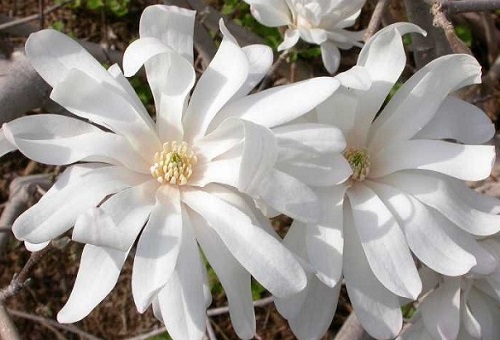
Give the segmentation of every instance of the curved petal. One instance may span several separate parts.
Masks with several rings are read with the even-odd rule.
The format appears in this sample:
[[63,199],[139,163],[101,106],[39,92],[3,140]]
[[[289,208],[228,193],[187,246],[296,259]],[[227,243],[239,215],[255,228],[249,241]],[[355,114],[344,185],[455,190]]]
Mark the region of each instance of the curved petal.
[[132,186],[145,182],[150,179],[119,167],[110,166],[90,171],[82,177],[80,181],[70,184],[59,191],[53,194],[47,199],[41,200],[36,204],[25,212],[15,221],[12,229],[16,237],[21,240],[26,240],[32,243],[42,243],[52,239],[60,235],[72,227],[78,215],[85,212],[89,208],[97,206],[102,199],[109,195]]
[[310,111],[334,92],[339,86],[338,80],[328,77],[319,77],[292,84],[275,87],[261,92],[255,93],[234,101],[223,107],[217,116],[217,122],[221,122],[228,117],[239,117],[270,128],[276,126],[289,122]]
[[265,287],[275,295],[284,296],[295,293],[303,289],[306,283],[306,278],[304,272],[291,253],[278,241],[260,228],[252,224],[250,218],[238,209],[220,199],[215,196],[202,191],[196,191],[188,189],[182,191],[182,199],[189,207],[202,216],[215,231],[236,259]]
[[500,215],[496,215],[480,211],[475,209],[462,199],[458,192],[445,181],[437,177],[430,173],[419,171],[403,171],[384,177],[383,181],[404,191],[412,195],[423,203],[435,209],[464,230],[472,234],[482,236],[492,235],[500,230]]
[[359,146],[364,146],[370,127],[375,116],[379,111],[389,92],[400,76],[406,64],[406,55],[402,39],[402,35],[409,33],[416,33],[425,34],[425,32],[415,25],[410,23],[397,23],[380,30],[365,44],[359,55],[357,65],[362,66],[368,71],[372,80],[372,86],[363,96],[359,103],[354,126],[355,132],[359,139]]
[[316,269],[318,278],[325,284],[330,287],[338,285],[341,279],[342,271],[342,257],[344,245],[343,230],[343,202],[345,193],[347,186],[335,186],[330,188],[326,188],[320,191],[316,191],[318,195],[322,210],[322,223],[304,226],[306,235],[305,241],[307,248],[307,254],[312,266]]
[[90,245],[86,245],[83,250],[77,276],[71,294],[63,308],[59,312],[57,316],[58,323],[71,323],[79,321],[89,314],[109,293],[115,286],[124,263],[128,255],[128,251],[121,251]]
[[226,184],[234,187],[238,187],[239,179],[239,170],[241,166],[241,157],[233,158],[216,160],[203,164],[196,164],[196,170],[190,178],[189,181],[190,185],[195,186],[203,187],[210,183],[217,183]]
[[120,164],[139,172],[147,172],[148,165],[141,156],[132,149],[130,145],[123,137],[103,131],[92,125],[80,120],[59,115],[45,114],[22,117],[3,125],[2,131],[9,144],[18,149],[29,158],[42,163],[56,165],[64,165],[80,161],[97,161],[114,164]]
[[[315,108],[314,111],[316,115],[318,123],[331,125],[340,129],[347,139],[349,136],[349,132],[353,129],[355,122],[357,109],[361,102],[359,91],[341,86],[329,97]],[[336,78],[342,82],[344,80],[337,76]],[[353,143],[348,143],[354,147]]]
[[158,38],[161,42],[193,64],[193,41],[195,17],[196,13],[195,11],[174,6],[154,5],[145,8],[141,16],[139,27],[139,33],[141,38],[148,37]]
[[346,191],[352,207],[354,225],[370,267],[374,274],[387,289],[402,297],[416,299],[421,291],[422,285],[410,251],[408,247],[403,233],[394,217],[377,195],[369,188],[361,184],[354,185]]
[[494,146],[484,145],[464,145],[436,140],[411,140],[396,142],[376,154],[372,154],[370,172],[368,177],[373,178],[379,178],[401,170],[416,169],[431,170],[464,180],[476,181],[487,178],[491,172],[495,157],[495,150]]
[[184,208],[182,208],[182,241],[180,246],[179,255],[176,267],[169,280],[159,292],[158,296],[161,312],[165,316],[164,321],[170,335],[175,339],[197,339],[201,340],[205,332],[206,311],[204,294],[203,289],[203,270],[199,252],[194,233],[192,229],[191,222]]
[[223,287],[228,299],[229,308],[232,324],[238,336],[243,339],[250,339],[255,335],[256,327],[254,310],[251,291],[251,276],[234,257],[229,251],[215,231],[209,226],[201,216],[193,212],[188,212],[193,227],[195,231],[196,237],[208,261],[216,273]]
[[250,8],[251,12],[255,19],[265,26],[272,27],[284,26],[290,24],[292,20],[290,10],[285,0],[243,0],[251,6]]
[[138,186],[123,190],[109,198],[97,208],[92,208],[77,218],[73,231],[72,238],[75,241],[87,244],[115,249],[122,251],[126,251],[132,246],[150,214],[155,203],[154,196],[155,192],[159,185],[157,181],[153,179]]
[[369,90],[372,85],[372,82],[370,74],[366,67],[355,65],[350,69],[344,72],[338,74],[334,77],[341,82],[342,86],[348,89],[353,89],[367,91],[365,90]]
[[411,77],[396,93],[377,118],[372,126],[369,145],[370,151],[374,152],[383,148],[412,138],[433,118],[444,99],[451,92],[466,85],[480,82],[481,67],[475,58],[469,55],[460,55],[455,54],[441,57],[429,63]]
[[218,112],[244,84],[249,74],[249,62],[244,52],[239,46],[232,35],[227,31],[222,20],[220,22],[220,28],[224,36],[223,40],[215,56],[199,80],[196,87],[193,92],[190,102],[183,120],[186,136],[185,140],[189,142],[204,136],[206,133],[210,123],[214,118]]
[[482,294],[475,290],[471,290],[471,292],[467,303],[469,306],[471,311],[478,322],[480,326],[481,332],[481,339],[495,339],[498,335],[498,318],[500,315],[498,311],[498,306],[494,303],[492,307],[492,302],[490,299],[486,298]]
[[419,306],[424,324],[426,328],[435,339],[455,339],[458,335],[460,323],[460,278],[446,278],[443,284],[427,296]]
[[324,29],[320,28],[303,28],[299,26],[298,30],[299,30],[300,37],[305,41],[309,43],[319,45],[324,43],[328,38],[327,33]]
[[414,139],[453,139],[465,144],[482,144],[490,140],[493,136],[495,132],[495,128],[489,117],[479,108],[460,99],[452,96],[447,96],[441,104],[432,120],[415,135]]
[[144,229],[139,239],[133,265],[132,280],[132,292],[138,311],[142,313],[148,308],[151,303],[154,296],[165,284],[172,277],[178,258],[182,241],[182,236],[184,227],[181,212],[180,194],[177,186],[163,185],[158,190],[156,196],[157,201],[151,213],[149,220]]
[[141,116],[131,104],[121,96],[111,90],[95,79],[80,70],[73,69],[69,71],[64,79],[56,85],[51,94],[52,99],[73,113],[79,116],[104,126],[125,137],[130,142],[132,147],[142,153],[153,155],[159,148],[160,143],[154,131],[144,121]]
[[3,129],[4,128],[0,129],[0,157],[1,157],[10,152],[17,150],[17,147],[13,144],[7,139],[3,130]]
[[441,215],[430,209],[425,206],[416,199],[386,184],[369,181],[365,181],[373,189],[391,211],[402,227],[409,247],[419,260],[435,271],[445,275],[452,276],[462,275],[468,272],[476,263],[475,257],[459,246],[457,241],[453,239],[453,235],[449,235],[442,229],[441,225],[448,222]]
[[373,337],[382,339],[393,338],[398,334],[402,326],[402,315],[398,297],[386,289],[372,273],[360,241],[356,233],[356,228],[354,224],[350,205],[347,201],[344,205],[344,235],[345,239],[344,256],[344,263],[343,268],[346,287],[356,315],[364,329]]
[[290,28],[285,31],[284,36],[284,41],[278,46],[277,51],[279,52],[290,49],[291,48],[296,45],[300,37],[300,35],[299,30],[295,29],[290,29]]
[[50,86],[54,87],[67,76],[70,70],[77,69],[83,71],[93,78],[104,82],[116,88],[116,84],[112,77],[93,56],[89,53],[73,39],[58,31],[51,29],[46,29],[31,34],[26,43],[26,54],[35,69]]
[[322,60],[325,67],[330,74],[334,74],[338,69],[340,62],[341,57],[340,55],[340,51],[336,45],[332,42],[327,40],[320,44],[321,50]]

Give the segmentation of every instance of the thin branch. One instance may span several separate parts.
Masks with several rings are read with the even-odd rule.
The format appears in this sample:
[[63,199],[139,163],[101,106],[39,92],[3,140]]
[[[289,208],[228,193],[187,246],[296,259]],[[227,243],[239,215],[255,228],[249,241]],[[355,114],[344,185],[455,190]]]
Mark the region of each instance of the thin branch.
[[268,71],[258,87],[257,91],[261,92],[260,91],[270,86],[275,72],[276,72],[281,65],[284,60],[291,54],[292,50],[293,49],[288,49],[281,54],[276,61]]
[[454,53],[463,53],[472,55],[471,51],[466,45],[456,34],[454,28],[452,24],[447,18],[443,10],[443,5],[440,3],[436,3],[431,7],[431,12],[434,17],[433,24],[434,26],[442,28],[448,41],[451,48]]
[[475,12],[496,10],[500,9],[500,0],[463,0],[459,1],[455,0],[451,1],[439,0],[423,0],[430,5],[439,4],[442,6],[442,10],[447,14],[453,14],[471,12]]
[[367,334],[362,327],[354,312],[351,313],[338,332],[333,340],[359,340],[367,338]]
[[21,338],[19,334],[15,325],[11,319],[5,307],[1,304],[0,305],[0,338],[4,340],[20,340]]
[[217,338],[215,334],[215,332],[212,326],[211,322],[209,318],[207,318],[206,321],[206,326],[208,338],[210,340],[217,340]]
[[0,290],[0,303],[3,303],[7,299],[15,295],[21,291],[26,285],[28,283],[30,274],[33,269],[43,258],[52,248],[48,246],[43,249],[37,252],[33,252],[27,262],[21,270],[18,275],[13,278],[8,286]]
[[43,317],[26,313],[21,311],[13,310],[9,309],[8,312],[12,315],[17,317],[34,321],[44,324],[52,326],[52,327],[67,331],[77,335],[84,339],[93,340],[101,340],[101,338],[97,337],[86,332],[80,329],[73,325],[69,325],[61,324],[53,320]]
[[378,0],[378,1],[373,12],[368,26],[362,39],[366,42],[367,41],[373,36],[380,26],[384,12],[386,8],[390,1],[388,0]]
[[64,6],[69,3],[75,1],[73,0],[67,0],[59,4],[54,5],[48,8],[44,11],[40,13],[16,20],[11,21],[0,25],[0,31],[9,28],[27,23],[36,20],[41,20],[42,17]]

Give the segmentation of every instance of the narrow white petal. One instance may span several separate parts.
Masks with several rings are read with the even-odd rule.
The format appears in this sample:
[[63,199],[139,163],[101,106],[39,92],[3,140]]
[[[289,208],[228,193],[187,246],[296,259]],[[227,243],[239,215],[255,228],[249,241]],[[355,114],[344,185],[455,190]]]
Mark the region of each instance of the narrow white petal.
[[196,168],[192,176],[189,180],[190,185],[195,186],[203,187],[210,183],[217,183],[226,184],[234,187],[238,187],[239,179],[239,170],[241,166],[241,158],[233,158],[217,160],[202,164],[196,164]]
[[425,32],[415,25],[408,23],[398,23],[386,27],[375,34],[364,46],[359,55],[357,64],[364,67],[369,72],[372,82],[370,90],[363,94],[356,116],[355,133],[360,139],[359,144],[364,146],[368,133],[368,131],[375,116],[379,111],[390,90],[399,78],[406,64],[406,53],[403,44],[402,35],[412,32],[421,34]]
[[481,329],[481,339],[488,339],[492,340],[498,338],[498,333],[494,331],[496,327],[498,330],[498,318],[500,314],[498,311],[498,307],[497,303],[493,302],[477,291],[472,288],[469,298],[467,302],[474,316],[480,325]]
[[137,185],[149,179],[120,167],[106,167],[94,170],[85,175],[80,181],[68,185],[48,198],[40,201],[21,215],[15,222],[12,229],[16,237],[21,240],[26,240],[32,243],[42,243],[52,239],[60,235],[73,226],[77,216],[84,212],[91,207],[97,206],[102,199],[109,195],[129,187]]
[[140,172],[147,172],[147,164],[139,153],[133,150],[125,138],[115,134],[103,131],[92,125],[80,120],[59,115],[45,114],[22,117],[4,124],[2,130],[3,134],[0,139],[5,138],[9,143],[2,143],[8,151],[12,151],[14,147],[18,149],[29,158],[42,163],[56,165],[64,165],[80,161],[95,161],[121,165]]
[[296,29],[287,29],[284,34],[284,41],[279,45],[277,49],[279,53],[280,52],[291,48],[296,45],[300,37],[300,32]]
[[234,257],[229,251],[215,231],[211,228],[201,216],[194,212],[190,212],[189,216],[198,241],[208,261],[216,273],[219,280],[224,288],[228,300],[230,315],[233,327],[240,338],[245,339],[251,339],[255,334],[256,328],[254,311],[251,290],[251,276]]
[[275,295],[280,296],[290,295],[303,289],[306,283],[306,278],[304,272],[291,253],[278,241],[260,228],[252,224],[250,218],[239,210],[215,196],[202,191],[188,190],[182,191],[182,200],[192,209],[202,216],[217,233],[234,257],[265,287]]
[[46,29],[31,34],[26,43],[26,53],[32,64],[35,69],[50,86],[54,87],[66,77],[70,70],[74,69],[78,69],[85,72],[91,77],[110,84],[116,84],[113,79],[97,60],[93,57],[81,46],[73,39],[53,29]]
[[334,77],[339,80],[344,87],[359,90],[369,90],[372,85],[372,81],[370,73],[366,67],[355,65],[350,69],[344,72],[338,74]]
[[203,290],[203,279],[202,264],[198,248],[189,217],[183,207],[182,216],[183,221],[182,232],[182,238],[177,265],[169,280],[158,294],[159,302],[165,324],[170,335],[175,339],[200,339],[204,336],[206,315],[205,300]]
[[370,266],[374,274],[387,289],[400,296],[415,299],[420,293],[422,285],[404,235],[398,223],[386,206],[372,190],[363,185],[355,185],[346,191],[351,204],[355,227]]
[[320,28],[304,28],[299,26],[298,30],[301,38],[305,41],[312,44],[320,45],[324,43],[328,38],[327,32],[324,29]]
[[245,136],[244,124],[234,119],[227,119],[219,125],[215,129],[205,136],[197,141],[193,146],[197,155],[206,160],[209,161],[221,155],[239,145],[243,143]]
[[494,125],[486,114],[476,106],[468,103],[458,98],[449,95],[441,104],[432,120],[416,134],[415,139],[453,139],[465,144],[481,144],[487,142],[493,137],[495,130]]
[[406,194],[401,191],[382,183],[367,181],[367,183],[377,194],[391,211],[403,228],[407,243],[414,254],[419,259],[429,267],[442,274],[450,276],[455,276],[462,275],[468,272],[476,263],[475,257],[459,246],[457,241],[453,239],[453,235],[449,235],[442,229],[441,225],[448,222],[443,216],[422,204],[412,196]]
[[27,250],[31,252],[34,252],[42,250],[50,244],[50,241],[45,242],[37,244],[32,243],[25,241],[24,244]]
[[144,121],[134,107],[122,96],[118,94],[104,84],[89,76],[85,73],[76,69],[72,69],[67,75],[54,89],[51,94],[51,98],[73,113],[79,116],[94,122],[112,130],[117,133],[122,135],[129,140],[133,148],[147,154],[153,155],[159,147],[159,141],[154,131]]
[[337,286],[341,279],[342,269],[342,257],[344,245],[343,230],[343,203],[346,186],[336,186],[331,188],[326,188],[317,192],[320,202],[322,210],[322,218],[320,224],[316,224],[304,225],[306,236],[305,240],[307,248],[308,257],[312,265],[315,269],[320,280],[330,287]]
[[199,80],[193,93],[183,121],[186,131],[186,141],[192,141],[205,135],[210,123],[217,113],[231,98],[240,88],[246,80],[249,73],[249,62],[244,52],[239,46],[224,26],[222,20],[220,23],[224,38],[214,58]]
[[0,157],[1,157],[8,153],[16,150],[18,148],[10,142],[9,141],[6,137],[4,133],[3,129],[0,129]]
[[65,305],[59,312],[57,316],[58,323],[71,323],[79,321],[88,315],[109,293],[115,286],[124,263],[127,257],[128,251],[121,251],[90,245],[86,245],[82,253],[79,269],[73,289],[69,298]]
[[132,281],[132,292],[137,308],[141,313],[145,311],[151,303],[154,296],[165,284],[171,277],[177,262],[182,241],[182,231],[184,227],[181,212],[180,194],[178,188],[174,186],[164,185],[157,190],[157,201],[152,211],[148,222],[144,228],[138,242],[133,266]]
[[251,7],[251,12],[255,19],[265,26],[272,27],[284,26],[290,24],[292,20],[290,10],[285,0],[245,0]]
[[[481,339],[481,326],[472,313],[469,307],[466,303],[466,299],[462,297],[461,302],[460,310],[461,314],[461,323],[465,331],[472,337],[476,339]],[[461,329],[460,332],[464,332]]]
[[193,62],[193,37],[195,17],[196,12],[194,11],[174,6],[155,5],[146,7],[142,14],[140,22],[139,31],[141,38],[148,37],[152,37],[161,40],[164,44],[177,53],[181,55],[192,64]]
[[400,170],[413,169],[431,170],[464,180],[475,181],[485,179],[490,175],[495,157],[495,150],[494,146],[484,145],[464,145],[448,142],[436,140],[411,140],[407,141],[400,141],[385,148],[376,154],[372,154],[372,160],[369,176],[373,178],[381,177],[395,172]]
[[151,180],[141,185],[126,189],[116,194],[109,198],[98,208],[91,208],[77,218],[73,231],[72,238],[75,241],[87,244],[91,244],[123,251],[127,251],[132,246],[141,230],[148,218],[155,203],[154,196],[159,184],[156,180]]
[[398,334],[402,326],[402,314],[400,308],[398,297],[386,289],[372,273],[370,266],[366,258],[360,241],[357,235],[349,203],[344,203],[344,235],[345,239],[344,256],[344,275],[347,291],[357,317],[363,327],[371,336],[382,339],[393,338]]
[[311,110],[328,97],[339,87],[339,81],[333,78],[327,77],[320,77],[288,85],[284,85],[253,94],[234,101],[223,107],[217,116],[217,123],[228,117],[240,117],[266,127],[272,127],[280,125],[293,120],[303,115]]
[[429,63],[411,77],[396,93],[374,122],[371,129],[370,151],[375,151],[399,142],[408,140],[416,135],[434,116],[443,101],[450,92],[467,85],[480,82],[481,68],[476,59],[469,55],[459,55],[455,54],[441,57]]
[[320,44],[321,50],[322,60],[325,67],[330,74],[334,74],[338,69],[340,62],[341,56],[340,51],[336,45],[332,42],[327,40]]
[[442,284],[425,298],[419,307],[422,314],[422,318],[426,328],[435,339],[455,339],[458,335],[460,323],[460,278],[446,278]]
[[460,195],[449,182],[444,180],[430,172],[418,171],[402,171],[388,176],[384,177],[383,181],[404,191],[412,195],[425,204],[437,210],[450,220],[466,231],[475,235],[485,236],[493,234],[500,231],[500,215],[496,215],[480,211],[475,209],[464,201]]
[[[327,124],[334,126],[340,129],[347,138],[352,130],[354,126],[358,104],[362,103],[359,91],[356,91],[352,89],[348,89],[342,86],[329,97],[315,108],[314,111],[316,115],[318,123]],[[341,77],[339,80],[343,81]]]

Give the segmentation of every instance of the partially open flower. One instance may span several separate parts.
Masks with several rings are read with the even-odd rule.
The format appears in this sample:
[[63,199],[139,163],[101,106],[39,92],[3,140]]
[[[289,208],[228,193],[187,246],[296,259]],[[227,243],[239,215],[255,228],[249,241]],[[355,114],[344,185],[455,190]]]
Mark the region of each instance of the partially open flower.
[[251,13],[262,24],[270,27],[287,26],[283,41],[278,48],[279,51],[288,49],[294,46],[300,38],[309,43],[320,45],[325,68],[332,74],[337,71],[340,61],[340,49],[348,49],[354,46],[362,47],[362,39],[363,31],[354,32],[344,29],[353,25],[360,12],[366,0],[245,0],[251,7]]

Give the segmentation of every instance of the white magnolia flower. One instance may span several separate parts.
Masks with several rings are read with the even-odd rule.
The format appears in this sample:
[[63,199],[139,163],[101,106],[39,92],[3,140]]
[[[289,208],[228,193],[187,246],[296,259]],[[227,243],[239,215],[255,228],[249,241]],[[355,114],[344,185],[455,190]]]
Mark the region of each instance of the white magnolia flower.
[[492,238],[478,242],[491,253],[490,257],[484,257],[485,262],[479,261],[478,265],[469,273],[460,277],[451,277],[440,275],[426,267],[420,270],[425,292],[415,314],[410,321],[411,327],[401,335],[399,339],[475,339],[492,340],[500,338],[500,293],[500,242],[498,238]]
[[[83,318],[113,289],[127,255],[137,239],[132,278],[132,291],[137,308],[142,313],[152,304],[156,316],[164,322],[171,336],[178,339],[197,339],[203,336],[206,318],[205,310],[210,301],[206,286],[205,269],[198,250],[199,245],[225,288],[234,327],[240,338],[251,338],[255,333],[255,320],[250,289],[250,274],[277,297],[299,292],[306,285],[304,272],[292,254],[274,237],[272,228],[235,189],[252,180],[239,174],[239,168],[246,166],[258,168],[256,164],[242,162],[242,153],[252,154],[255,160],[267,148],[276,147],[263,142],[268,130],[257,124],[237,118],[219,120],[219,116],[237,115],[223,108],[229,103],[237,105],[259,122],[290,120],[310,110],[334,92],[339,82],[330,78],[319,78],[246,96],[254,85],[261,80],[270,65],[270,48],[258,45],[240,48],[221,22],[224,38],[217,53],[191,93],[195,79],[192,38],[195,12],[167,6],[152,6],[145,10],[141,19],[140,38],[127,49],[124,59],[125,74],[132,74],[144,64],[156,104],[156,125],[152,120],[116,64],[106,70],[73,40],[54,30],[44,30],[32,35],[26,44],[26,52],[36,70],[53,88],[51,98],[83,120],[51,114],[24,117],[3,125],[0,135],[0,156],[17,148],[26,156],[41,163],[61,165],[83,162],[69,167],[40,201],[17,219],[13,227],[14,234],[32,250],[39,249],[74,226],[72,239],[85,243],[78,274],[71,296],[58,315],[59,322],[74,322]],[[243,135],[255,142],[248,143]]]
[[382,109],[383,103],[405,67],[406,59],[401,34],[423,31],[411,24],[396,24],[381,30],[365,45],[359,57],[356,74],[362,77],[361,66],[372,86],[366,91],[344,87],[338,90],[307,117],[313,121],[340,127],[346,136],[347,147],[344,153],[354,173],[346,183],[316,190],[323,209],[320,224],[306,224],[295,220],[284,243],[297,254],[310,263],[307,288],[291,298],[277,299],[278,310],[289,320],[292,329],[299,338],[316,338],[324,334],[333,317],[342,276],[357,316],[364,328],[375,338],[394,338],[403,326],[399,298],[415,299],[423,288],[412,256],[443,275],[456,276],[465,274],[487,255],[472,235],[483,236],[490,235],[500,230],[500,217],[491,213],[496,203],[469,189],[461,180],[480,180],[489,176],[495,155],[494,146],[478,145],[489,140],[494,135],[494,127],[485,114],[474,106],[448,95],[452,91],[480,80],[480,67],[475,59],[467,55],[449,55],[433,61],[412,76]]
[[354,46],[363,47],[362,41],[363,31],[353,32],[344,28],[352,26],[359,15],[366,0],[243,0],[251,6],[251,13],[263,25],[271,27],[289,26],[284,35],[284,41],[278,46],[278,51],[286,50],[294,46],[300,38],[309,43],[320,45],[325,68],[332,74],[337,71],[340,61],[340,49],[348,49]]

